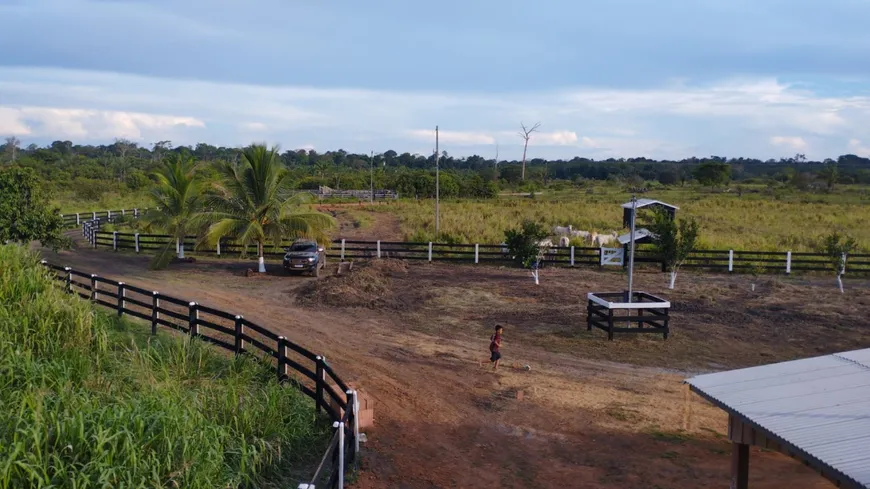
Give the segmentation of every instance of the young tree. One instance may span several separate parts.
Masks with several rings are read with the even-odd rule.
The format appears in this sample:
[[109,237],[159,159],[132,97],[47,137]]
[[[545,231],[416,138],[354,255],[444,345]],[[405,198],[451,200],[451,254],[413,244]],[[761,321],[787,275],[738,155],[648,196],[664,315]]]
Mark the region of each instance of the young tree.
[[690,252],[697,246],[699,234],[699,226],[695,218],[680,219],[678,224],[664,209],[656,209],[652,214],[652,221],[646,226],[654,237],[654,246],[670,274],[669,288],[673,289],[678,270],[686,260]]
[[543,225],[529,220],[525,220],[519,229],[510,229],[505,231],[505,244],[512,259],[518,264],[531,270],[536,283],[538,285],[538,269],[543,252],[540,244],[549,234]]
[[70,241],[62,236],[63,228],[63,220],[57,210],[50,207],[47,199],[43,192],[38,178],[33,170],[29,168],[12,167],[0,170],[0,244],[11,242],[25,244],[35,240],[54,249],[69,247]]
[[170,240],[155,256],[151,263],[151,269],[162,269],[168,265],[174,253],[180,258],[184,258],[184,239],[188,233],[195,230],[197,214],[201,209],[203,198],[202,185],[197,176],[198,165],[190,154],[173,154],[164,159],[160,168],[153,174],[156,184],[150,193],[156,207],[142,217],[146,229],[160,229],[175,238],[175,243]]
[[848,254],[857,249],[857,241],[853,238],[847,235],[842,235],[836,231],[823,238],[819,246],[819,250],[827,256],[832,267],[836,273],[838,285],[841,293],[844,293],[842,280],[842,276],[845,272],[846,263]]
[[301,192],[291,196],[289,174],[280,161],[277,147],[269,149],[264,145],[253,145],[243,150],[240,164],[224,163],[218,167],[225,181],[214,184],[214,190],[206,200],[207,211],[202,213],[203,219],[209,225],[200,241],[212,247],[223,237],[230,236],[244,246],[256,244],[258,252],[258,271],[265,274],[264,249],[268,240],[277,247],[285,237],[304,237],[323,242],[328,240],[327,232],[335,226],[335,219],[328,215],[311,211],[302,206],[312,197],[309,193]]
[[526,157],[528,144],[532,133],[536,131],[540,127],[541,123],[539,122],[528,128],[522,123],[521,124],[522,131],[518,134],[524,139],[524,148],[522,160],[522,178],[523,182],[525,179]]

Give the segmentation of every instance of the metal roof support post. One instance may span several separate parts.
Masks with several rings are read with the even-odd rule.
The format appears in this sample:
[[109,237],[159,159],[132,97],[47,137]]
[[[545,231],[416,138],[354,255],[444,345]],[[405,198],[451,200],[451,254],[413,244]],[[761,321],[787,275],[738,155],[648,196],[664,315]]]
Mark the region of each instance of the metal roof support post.
[[632,303],[633,271],[635,248],[635,236],[636,218],[637,200],[636,196],[632,196],[632,210],[630,228],[630,247],[629,254],[628,277],[628,281],[627,302]]

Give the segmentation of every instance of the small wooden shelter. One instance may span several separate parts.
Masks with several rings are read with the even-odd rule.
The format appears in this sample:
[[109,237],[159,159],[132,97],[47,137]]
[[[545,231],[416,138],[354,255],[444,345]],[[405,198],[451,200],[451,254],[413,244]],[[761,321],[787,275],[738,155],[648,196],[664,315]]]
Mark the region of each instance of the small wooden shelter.
[[[637,199],[636,207],[637,209],[648,208],[660,208],[665,210],[670,215],[671,219],[675,219],[675,214],[679,207],[660,201],[651,199],[647,199]],[[626,229],[631,227],[632,213],[632,202],[622,204],[623,212],[623,225]]]

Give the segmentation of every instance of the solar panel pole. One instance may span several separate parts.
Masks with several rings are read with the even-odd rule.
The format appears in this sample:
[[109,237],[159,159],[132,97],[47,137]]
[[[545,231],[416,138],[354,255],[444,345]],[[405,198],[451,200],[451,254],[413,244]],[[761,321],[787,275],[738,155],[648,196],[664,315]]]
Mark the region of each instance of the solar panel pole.
[[630,235],[629,237],[630,241],[628,273],[628,293],[627,302],[632,303],[633,273],[635,247],[635,232],[636,218],[637,200],[636,195],[633,195],[631,200],[632,204],[632,212],[630,222]]

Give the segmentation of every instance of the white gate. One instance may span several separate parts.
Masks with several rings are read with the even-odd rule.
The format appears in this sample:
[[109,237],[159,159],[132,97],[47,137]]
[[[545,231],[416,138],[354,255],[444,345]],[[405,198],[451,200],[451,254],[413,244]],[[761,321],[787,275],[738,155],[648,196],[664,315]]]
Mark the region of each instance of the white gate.
[[625,252],[624,248],[607,248],[601,247],[600,264],[602,266],[608,265],[615,266],[622,266],[624,262],[624,256]]

